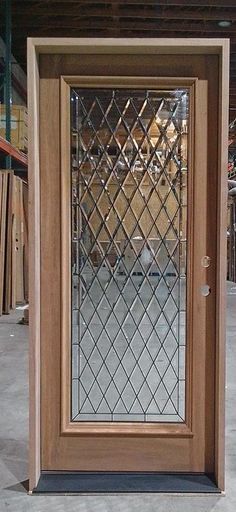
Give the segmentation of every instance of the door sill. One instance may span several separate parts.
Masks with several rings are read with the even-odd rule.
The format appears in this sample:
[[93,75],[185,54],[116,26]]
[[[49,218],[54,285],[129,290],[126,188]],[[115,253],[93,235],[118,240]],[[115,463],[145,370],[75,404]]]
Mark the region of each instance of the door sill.
[[64,472],[42,471],[37,487],[34,489],[34,493],[96,493],[100,493],[104,494],[109,493],[204,493],[202,494],[222,493],[217,486],[212,475],[200,473],[166,473],[144,472]]

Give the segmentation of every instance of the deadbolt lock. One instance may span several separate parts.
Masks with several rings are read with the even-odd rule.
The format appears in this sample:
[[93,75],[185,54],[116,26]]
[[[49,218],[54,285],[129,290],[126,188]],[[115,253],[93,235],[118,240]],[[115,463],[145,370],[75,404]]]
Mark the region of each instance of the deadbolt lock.
[[211,258],[208,256],[203,256],[201,262],[202,267],[206,268],[210,266],[211,262]]

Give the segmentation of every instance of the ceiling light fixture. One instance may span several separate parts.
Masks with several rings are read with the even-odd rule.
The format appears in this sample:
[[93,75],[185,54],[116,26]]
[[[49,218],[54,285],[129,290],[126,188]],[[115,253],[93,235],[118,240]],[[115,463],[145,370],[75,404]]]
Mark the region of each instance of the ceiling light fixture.
[[223,28],[227,28],[231,26],[232,22],[233,21],[226,20],[222,20],[218,22],[218,26],[219,26]]

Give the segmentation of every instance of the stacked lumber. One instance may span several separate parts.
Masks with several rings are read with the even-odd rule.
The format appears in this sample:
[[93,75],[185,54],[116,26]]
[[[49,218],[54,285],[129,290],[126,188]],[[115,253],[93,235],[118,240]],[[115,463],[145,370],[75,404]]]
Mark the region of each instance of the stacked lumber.
[[3,313],[8,314],[10,310],[15,308],[17,303],[23,303],[28,302],[28,190],[27,186],[19,177],[15,176],[13,170],[2,170],[0,173],[0,315]]

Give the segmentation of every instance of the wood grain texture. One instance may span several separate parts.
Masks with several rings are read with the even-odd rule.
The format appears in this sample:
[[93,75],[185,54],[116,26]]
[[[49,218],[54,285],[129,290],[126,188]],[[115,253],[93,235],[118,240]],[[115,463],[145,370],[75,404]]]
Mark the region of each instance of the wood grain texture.
[[[194,460],[198,451],[202,464],[206,472],[205,455],[206,437],[205,427],[208,410],[211,406],[214,396],[211,390],[207,395],[206,386],[206,373],[209,361],[206,361],[207,323],[206,304],[210,297],[203,297],[201,293],[201,286],[207,284],[206,279],[206,269],[202,267],[201,260],[206,255],[207,233],[207,177],[208,137],[207,139],[208,103],[207,93],[208,85],[208,81],[199,80],[195,85],[195,101],[194,126],[195,126],[193,182],[193,215],[192,224],[193,238],[191,270],[192,274],[191,293],[192,291],[191,306],[190,304],[192,321],[191,344],[191,362],[192,374],[190,378],[191,392],[191,427],[195,435],[195,442],[193,445],[192,455]],[[212,467],[212,461],[208,459],[207,463]],[[210,438],[214,435],[214,431],[210,431]],[[215,342],[212,338],[211,344]]]
[[[153,424],[133,423],[129,425],[120,422],[107,424],[102,422],[91,423],[87,422],[71,422],[71,289],[71,189],[70,166],[70,86],[83,87],[95,87],[138,88],[173,89],[177,86],[188,89],[190,95],[194,95],[196,78],[178,78],[154,77],[93,77],[89,76],[71,77],[62,76],[60,80],[60,102],[61,148],[64,148],[61,152],[61,249],[62,253],[61,274],[61,305],[62,309],[61,316],[61,405],[61,433],[71,435],[85,434],[94,435],[117,435],[121,434],[132,435],[157,435],[163,437],[169,437],[173,434],[183,437],[191,437],[191,396],[189,390],[191,386],[192,373],[189,369],[191,355],[187,362],[187,381],[186,385],[187,391],[186,407],[187,413],[187,425],[159,423]],[[192,248],[194,228],[193,219],[193,205],[195,197],[191,192],[188,203],[189,226],[188,230],[190,253],[188,269],[188,280],[191,281]],[[187,336],[189,340],[187,353],[192,352],[192,318],[188,322]],[[198,165],[194,167],[192,159],[189,166],[189,183],[194,173],[198,176]],[[190,315],[193,297],[189,293],[187,319]],[[195,128],[193,127],[189,139],[194,140]],[[203,155],[205,160],[204,173],[206,168],[206,150]],[[200,117],[203,127],[206,120]],[[194,115],[191,111],[190,118]],[[168,230],[166,225],[164,231]],[[201,181],[201,171],[199,175]]]
[[[124,76],[130,77],[135,76],[138,66],[139,79],[146,76],[155,78],[157,77],[169,77],[174,78],[185,77],[203,79],[207,78],[206,59],[205,55],[183,55],[167,55],[158,55],[154,63],[155,56],[151,54],[144,54],[136,55],[122,54],[121,52],[118,54],[102,54],[98,56],[91,54],[86,55],[86,59],[82,56],[72,55],[68,56],[63,54],[52,55],[50,54],[39,54],[39,61],[41,78],[59,78],[62,76],[97,76],[106,77],[110,75],[115,77]],[[218,61],[218,56],[213,54],[212,59]]]
[[215,438],[215,391],[215,381],[216,377],[215,370],[216,346],[216,330],[217,316],[222,313],[217,311],[216,307],[217,295],[216,289],[217,271],[216,267],[217,253],[217,238],[218,234],[217,221],[217,197],[218,193],[217,184],[217,178],[219,170],[218,151],[218,140],[212,136],[212,126],[215,126],[217,134],[219,119],[219,112],[218,108],[219,98],[219,59],[212,61],[208,55],[206,58],[206,65],[211,67],[212,72],[209,78],[208,85],[208,98],[211,99],[211,108],[208,108],[208,131],[207,129],[208,145],[207,178],[207,214],[206,254],[211,258],[211,264],[206,270],[206,283],[209,284],[211,292],[206,301],[206,386],[206,393],[213,395],[208,407],[206,406],[206,414],[205,435],[208,440],[205,449],[206,467],[208,468],[207,460],[211,460],[211,466],[209,469],[214,472],[215,458],[215,452],[214,448]]
[[6,233],[5,256],[5,261],[4,284],[3,310],[4,314],[9,314],[10,310],[11,300],[11,266],[12,244],[12,213],[13,191],[13,172],[9,170],[8,174],[7,195],[7,202],[6,206],[7,212]]
[[24,243],[23,220],[23,191],[22,180],[18,177],[16,177],[15,184],[16,201],[15,216],[15,232],[16,240],[15,238],[16,258],[16,303],[24,303],[24,290],[23,267],[23,251]]
[[[96,40],[96,56],[93,55],[95,40],[74,39],[68,40],[30,40],[29,45],[30,60],[33,71],[33,85],[31,89],[31,112],[35,113],[33,120],[34,126],[35,148],[32,147],[32,160],[35,164],[32,174],[32,206],[33,218],[32,225],[36,248],[31,243],[31,276],[33,307],[33,318],[31,336],[31,410],[33,416],[31,420],[31,446],[34,451],[31,457],[31,486],[37,479],[40,468],[57,469],[71,469],[71,465],[79,469],[77,461],[85,460],[83,469],[114,469],[116,459],[116,468],[122,470],[125,466],[137,469],[137,464],[150,469],[158,469],[158,457],[165,459],[165,467],[169,470],[173,469],[173,454],[182,451],[184,459],[180,467],[185,469],[191,466],[196,471],[202,471],[202,457],[196,459],[190,448],[193,439],[175,439],[171,449],[169,439],[162,439],[161,445],[153,438],[133,439],[132,443],[123,437],[117,437],[114,452],[114,440],[108,437],[93,438],[83,437],[83,442],[78,445],[78,439],[72,436],[68,444],[60,433],[60,405],[58,401],[58,390],[60,386],[60,335],[58,325],[56,289],[60,292],[59,285],[52,282],[53,292],[47,297],[55,299],[54,305],[49,303],[49,318],[45,306],[41,321],[41,327],[47,322],[53,322],[56,327],[55,335],[52,339],[52,327],[43,331],[47,336],[51,333],[46,340],[42,337],[44,360],[50,361],[56,372],[43,378],[49,387],[49,399],[55,398],[56,402],[52,406],[52,412],[46,404],[46,419],[49,423],[42,421],[42,442],[46,444],[42,452],[44,457],[40,465],[39,447],[39,363],[37,358],[40,346],[39,325],[39,313],[35,306],[40,296],[39,269],[39,228],[34,220],[39,219],[38,144],[37,122],[39,118],[36,113],[38,102],[37,96],[38,74],[35,50],[40,57],[40,70],[44,94],[49,86],[52,104],[47,106],[51,114],[54,109],[57,118],[59,107],[59,76],[64,75],[134,75],[138,65],[139,73],[144,76],[191,76],[209,82],[208,132],[221,134],[221,145],[211,145],[208,163],[208,183],[207,187],[209,195],[212,175],[216,175],[217,186],[212,190],[207,213],[207,218],[209,223],[207,248],[217,251],[217,265],[213,264],[206,275],[212,284],[212,292],[207,310],[208,343],[206,347],[206,358],[211,354],[215,354],[216,368],[211,369],[215,362],[211,355],[211,365],[205,388],[201,387],[200,394],[206,396],[212,385],[215,392],[215,406],[205,410],[206,421],[204,425],[205,436],[210,443],[205,446],[205,467],[211,467],[214,461],[219,485],[223,488],[223,475],[224,431],[223,427],[224,391],[224,303],[218,292],[224,290],[224,274],[225,253],[220,251],[223,240],[225,179],[221,173],[226,153],[224,149],[225,140],[222,134],[222,125],[226,127],[226,114],[222,114],[222,96],[227,90],[227,48],[224,52],[226,59],[224,67],[225,74],[221,71],[220,108],[215,98],[217,94],[218,72],[221,67],[222,48],[228,45],[221,40],[156,40]],[[53,188],[47,174],[51,169],[59,180],[59,169],[58,156],[52,146],[46,145],[48,154],[43,156],[42,171],[51,192]],[[49,121],[49,131],[56,128],[56,148],[59,148],[59,121]],[[58,256],[56,250],[55,233],[51,245],[56,257],[55,274],[60,280]],[[53,219],[61,212],[56,199],[53,208]],[[44,229],[51,226],[43,215],[42,233],[44,239]],[[41,301],[46,297],[47,284],[45,275],[42,280],[45,286]],[[49,360],[47,360],[46,341],[54,344],[49,349]],[[46,211],[50,211],[49,203],[42,198],[42,205],[46,207]],[[60,187],[57,182],[53,197],[54,199]],[[218,193],[219,180],[223,186],[222,192]],[[155,54],[159,54],[154,66],[152,61]],[[46,234],[43,244],[50,239]],[[77,57],[86,53],[86,59]],[[216,426],[215,436],[210,434]],[[53,413],[57,413],[57,419],[53,418]],[[42,259],[44,266],[49,262]],[[215,441],[215,461],[213,455]],[[46,429],[50,433],[47,439]],[[54,101],[52,93],[53,89],[55,94]],[[216,345],[211,345],[216,338]],[[215,385],[215,371],[217,376]],[[36,271],[33,266],[36,262]]]
[[2,174],[0,171],[0,315],[2,311],[2,268],[1,264],[2,258],[2,243],[1,241],[2,237],[1,232],[2,234],[2,193],[3,185]]
[[29,296],[29,272],[28,268],[29,264],[29,260],[28,253],[29,253],[28,240],[29,233],[28,232],[28,184],[24,182],[22,183],[23,207],[23,226],[24,236],[23,259],[23,279],[24,295],[24,299],[28,304]]
[[0,172],[2,188],[1,193],[0,218],[1,232],[1,280],[1,306],[0,310],[5,314],[9,314],[11,307],[15,308],[17,299],[18,302],[24,302],[24,271],[23,264],[25,233],[23,219],[23,183],[21,179],[15,176],[13,170],[4,170]]
[[[112,87],[136,89],[141,88],[151,88],[160,89],[168,87],[168,89],[173,89],[177,87],[190,87],[198,79],[193,77],[174,77],[174,78],[146,76],[142,77],[132,76],[121,76],[117,77],[113,76],[77,76],[61,76],[61,90],[64,91],[64,97],[68,88],[69,87],[101,88],[100,87],[108,88]],[[64,135],[66,131],[63,129]]]
[[107,54],[111,53],[115,54],[120,52],[139,55],[143,52],[147,54],[185,54],[219,54],[222,49],[223,39],[219,38],[151,38],[139,39],[141,38],[28,38],[29,43],[35,48],[37,53],[44,54],[67,54],[71,55],[76,54],[95,54],[94,48],[96,48],[96,54]]
[[41,442],[42,468],[53,467],[54,460],[60,448],[60,367],[61,345],[61,207],[60,196],[61,192],[60,159],[60,129],[59,125],[60,107],[59,97],[60,84],[58,79],[40,79],[40,139],[41,143],[40,150],[40,180],[41,196],[40,200],[41,246],[41,267],[40,271],[41,277],[41,359],[42,363],[41,376]]
[[1,188],[1,199],[0,222],[0,316],[3,312],[4,296],[4,280],[5,270],[6,250],[7,228],[7,203],[8,181],[8,171],[0,171],[2,185]]
[[[70,292],[69,284],[70,274],[68,249],[69,245],[68,234],[70,230],[69,217],[70,169],[68,128],[69,124],[68,108],[62,107],[61,143],[63,141],[61,173],[60,168],[58,141],[60,136],[59,124],[59,79],[41,79],[41,135],[44,149],[41,155],[42,169],[41,167],[42,179],[48,190],[48,199],[44,195],[41,199],[41,210],[42,232],[47,234],[42,241],[42,254],[44,265],[42,272],[42,289],[47,297],[51,289],[50,304],[54,305],[53,312],[41,302],[41,311],[45,318],[41,325],[43,335],[42,348],[42,356],[48,363],[42,373],[42,421],[49,426],[42,439],[43,446],[42,459],[44,469],[62,468],[73,469],[97,469],[97,451],[92,453],[89,460],[84,460],[84,445],[89,452],[93,445],[92,436],[97,436],[104,456],[98,461],[101,469],[122,467],[123,470],[134,469],[139,464],[140,470],[170,470],[170,459],[164,455],[168,445],[161,443],[167,437],[175,455],[175,462],[171,469],[182,470],[187,467],[194,471],[205,471],[205,365],[204,352],[199,351],[199,343],[204,350],[205,336],[204,321],[205,307],[198,308],[198,324],[202,314],[203,329],[196,336],[193,358],[194,383],[193,396],[194,409],[192,422],[194,437],[188,428],[180,426],[156,425],[141,426],[134,424],[127,427],[122,424],[109,427],[101,424],[80,426],[68,423],[70,398],[70,322],[69,318]],[[194,181],[198,195],[202,185],[202,173],[206,180],[206,150],[201,158],[195,155],[196,162],[194,169],[196,177]],[[58,259],[59,239],[62,243],[62,263],[61,268],[62,284],[66,285],[67,299],[62,292],[62,305],[68,309],[61,315],[58,301],[60,296],[60,281],[58,277]],[[201,197],[205,207],[199,202],[199,209],[204,212],[196,231],[205,244],[205,228],[206,194]],[[62,408],[64,412],[62,424],[63,432],[58,431],[60,416],[60,401],[58,392],[62,373],[67,381],[62,390]],[[199,121],[206,129],[197,133],[207,133],[206,112],[197,105]],[[113,466],[106,448],[106,438],[113,436]],[[67,216],[62,221],[62,232],[60,238],[56,221],[61,214]],[[62,194],[62,203],[58,197],[58,176],[61,176]],[[62,351],[62,372],[58,365],[60,361],[60,350],[67,345],[67,353]],[[152,437],[153,456],[147,453],[150,439]],[[141,438],[140,453],[137,453],[136,437]],[[198,302],[199,291],[194,281],[195,298]],[[57,330],[61,317],[65,323],[61,331]],[[68,90],[64,89],[64,99],[69,98]],[[196,134],[199,139],[198,149],[203,139]],[[47,238],[54,228],[53,237]],[[61,333],[65,336],[63,345],[61,338]],[[127,460],[121,453],[127,452]],[[54,200],[52,205],[52,193],[54,189]],[[68,461],[67,453],[72,453]],[[202,98],[200,90],[198,101]],[[54,339],[52,344],[52,332],[54,332]],[[55,333],[52,325],[57,326]],[[195,277],[199,274],[196,270]],[[155,457],[158,452],[160,457]]]
[[13,176],[13,187],[12,208],[12,245],[11,266],[11,305],[12,309],[16,309],[16,195],[15,190],[16,192],[16,176]]
[[71,144],[70,125],[70,87],[62,77],[60,83],[60,98],[61,130],[61,137],[60,144],[63,149],[61,152],[61,288],[61,361],[61,429],[62,433],[67,431],[71,415],[71,380],[71,366],[70,362],[72,357],[71,350],[71,315],[67,313],[71,311],[71,215],[71,178],[70,174],[71,164],[70,148]]
[[29,152],[28,156],[29,160],[28,176],[29,180],[29,294],[30,310],[29,333],[29,387],[30,391],[29,398],[29,490],[32,491],[37,485],[40,475],[41,468],[40,445],[40,335],[40,231],[40,178],[39,155],[39,72],[37,59],[34,46],[29,40],[27,50],[28,74],[28,97],[29,119]]
[[217,271],[216,294],[217,301],[216,308],[217,313],[216,330],[216,365],[215,370],[216,376],[215,399],[216,403],[215,412],[215,472],[217,481],[220,488],[224,491],[225,485],[225,349],[226,327],[226,273],[227,251],[227,194],[228,190],[227,179],[228,147],[228,123],[229,101],[229,41],[225,41],[220,59],[219,96],[219,122],[218,137],[219,141],[218,152],[218,164],[217,189],[218,193],[217,200]]

